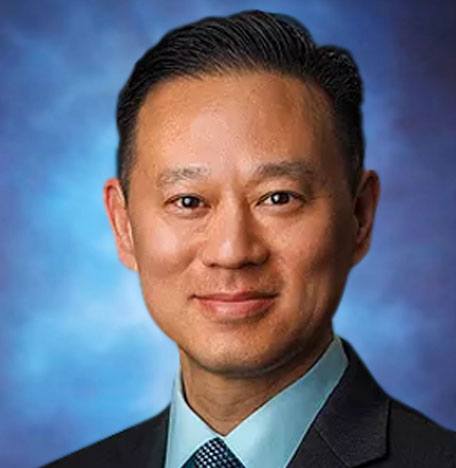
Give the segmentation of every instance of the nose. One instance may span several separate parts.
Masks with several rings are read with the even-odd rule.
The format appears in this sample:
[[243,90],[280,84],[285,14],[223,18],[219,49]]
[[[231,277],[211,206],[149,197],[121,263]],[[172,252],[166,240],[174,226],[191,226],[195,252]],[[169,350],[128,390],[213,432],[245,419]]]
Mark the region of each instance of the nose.
[[260,228],[253,218],[249,208],[234,203],[219,210],[214,216],[209,225],[205,243],[201,251],[202,261],[206,266],[230,269],[238,269],[248,265],[260,265],[264,263],[270,255],[264,238],[261,234]]

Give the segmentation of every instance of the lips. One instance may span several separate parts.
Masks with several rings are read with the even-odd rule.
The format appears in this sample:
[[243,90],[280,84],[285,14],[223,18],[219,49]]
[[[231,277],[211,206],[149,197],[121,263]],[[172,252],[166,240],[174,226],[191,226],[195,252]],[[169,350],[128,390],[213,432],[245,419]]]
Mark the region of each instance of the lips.
[[200,299],[216,301],[233,302],[237,302],[249,300],[260,299],[273,297],[277,294],[257,291],[238,291],[240,292],[226,293],[217,293],[205,295],[198,295],[197,297]]
[[228,322],[231,321],[236,321],[261,315],[266,313],[275,300],[276,294],[254,291],[241,291],[232,293],[219,293],[197,296],[196,297],[198,301],[202,306],[202,310],[205,315],[212,320]]

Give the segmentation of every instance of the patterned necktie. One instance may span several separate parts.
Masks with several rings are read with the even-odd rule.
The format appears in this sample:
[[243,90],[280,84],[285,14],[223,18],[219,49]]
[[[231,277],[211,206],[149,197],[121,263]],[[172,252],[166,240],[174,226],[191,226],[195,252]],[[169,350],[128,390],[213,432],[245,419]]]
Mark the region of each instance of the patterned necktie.
[[218,438],[213,438],[207,442],[197,450],[191,459],[195,468],[244,468],[244,466],[229,449],[222,439]]

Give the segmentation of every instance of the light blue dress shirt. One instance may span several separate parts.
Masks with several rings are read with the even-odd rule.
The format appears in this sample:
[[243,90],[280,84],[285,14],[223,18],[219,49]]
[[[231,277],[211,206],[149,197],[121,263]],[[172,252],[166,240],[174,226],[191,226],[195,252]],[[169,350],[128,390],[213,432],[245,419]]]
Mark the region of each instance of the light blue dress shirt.
[[348,363],[340,338],[336,335],[325,352],[306,374],[280,392],[250,415],[227,435],[223,436],[213,430],[188,406],[183,395],[180,368],[174,381],[170,411],[170,417],[165,468],[182,468],[196,450],[206,442],[215,437],[220,437],[247,468],[275,468],[286,467],[295,453],[313,421],[342,376]]

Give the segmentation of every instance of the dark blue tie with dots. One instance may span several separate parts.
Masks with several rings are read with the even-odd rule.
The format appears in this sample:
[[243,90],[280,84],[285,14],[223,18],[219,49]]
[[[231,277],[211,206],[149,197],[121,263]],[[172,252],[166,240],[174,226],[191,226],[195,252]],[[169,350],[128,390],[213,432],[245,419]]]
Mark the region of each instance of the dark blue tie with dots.
[[244,468],[244,466],[229,449],[222,439],[218,438],[215,438],[208,441],[195,452],[191,459],[192,465],[196,468]]

